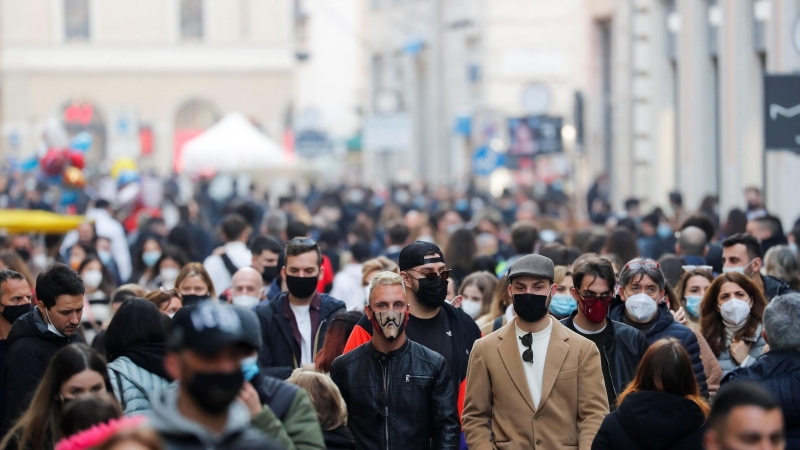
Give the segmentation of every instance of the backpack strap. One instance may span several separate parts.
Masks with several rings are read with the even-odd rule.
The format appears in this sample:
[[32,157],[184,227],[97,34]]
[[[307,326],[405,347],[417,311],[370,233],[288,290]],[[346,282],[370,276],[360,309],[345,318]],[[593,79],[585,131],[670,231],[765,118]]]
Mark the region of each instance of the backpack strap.
[[225,252],[221,256],[223,263],[230,274],[232,276],[238,271],[238,267],[234,265],[232,261]]
[[493,323],[493,331],[495,331],[501,328],[502,326],[503,316],[499,316],[501,317],[496,318]]

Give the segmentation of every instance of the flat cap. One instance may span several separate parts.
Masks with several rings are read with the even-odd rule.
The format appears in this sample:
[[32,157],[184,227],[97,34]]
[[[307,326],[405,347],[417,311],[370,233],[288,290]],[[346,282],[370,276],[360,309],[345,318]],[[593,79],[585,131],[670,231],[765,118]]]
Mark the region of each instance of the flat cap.
[[509,269],[508,276],[510,282],[515,278],[521,276],[530,276],[547,279],[552,282],[554,278],[554,264],[552,260],[542,255],[532,254],[521,257],[514,262]]

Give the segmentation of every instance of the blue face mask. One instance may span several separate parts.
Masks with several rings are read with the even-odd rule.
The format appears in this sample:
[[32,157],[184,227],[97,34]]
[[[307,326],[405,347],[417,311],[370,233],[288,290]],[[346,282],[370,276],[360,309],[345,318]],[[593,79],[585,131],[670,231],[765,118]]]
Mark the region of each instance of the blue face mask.
[[577,302],[573,299],[571,295],[565,294],[555,294],[552,298],[549,308],[554,315],[561,317],[565,317],[571,315],[577,308]]
[[161,256],[161,252],[156,250],[152,251],[148,251],[144,252],[142,256],[142,260],[147,267],[153,267]]
[[257,363],[257,355],[242,359],[241,366],[245,381],[250,381],[257,375],[259,371],[259,367]]
[[686,309],[691,316],[696,318],[699,317],[699,311],[700,305],[702,298],[701,296],[686,296],[687,303],[686,304]]
[[668,224],[663,223],[665,224],[660,224],[657,229],[657,233],[658,235],[661,239],[665,239],[673,235],[673,231],[672,227]]

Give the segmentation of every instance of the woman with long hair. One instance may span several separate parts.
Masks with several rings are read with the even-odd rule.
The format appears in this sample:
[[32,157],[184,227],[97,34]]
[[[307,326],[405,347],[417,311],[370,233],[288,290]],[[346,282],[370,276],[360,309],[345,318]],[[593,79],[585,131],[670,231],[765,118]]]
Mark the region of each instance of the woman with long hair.
[[335,358],[343,354],[346,343],[352,331],[359,320],[363,316],[363,312],[357,311],[350,311],[337,314],[333,319],[325,335],[324,344],[314,359],[316,370],[323,373],[329,373],[331,364]]
[[144,296],[145,299],[151,302],[163,313],[172,318],[177,311],[182,307],[183,300],[181,294],[175,289],[167,289],[163,287],[151,292]]
[[0,448],[14,450],[50,450],[62,438],[59,426],[66,403],[84,394],[110,392],[112,388],[108,375],[105,362],[99,354],[85,344],[70,344],[58,351],[52,358],[29,407],[5,436],[0,444]]
[[572,277],[572,272],[565,266],[556,266],[554,270],[554,282],[558,287],[555,295],[552,297],[549,309],[550,314],[560,320],[569,317],[577,308],[577,303],[570,293],[574,285]]
[[110,304],[111,296],[115,289],[115,281],[113,277],[96,254],[91,253],[82,261],[77,270],[83,280],[85,288],[84,301],[84,312],[82,316],[83,330],[87,342],[91,342],[111,317],[111,309]]
[[155,265],[162,255],[163,247],[161,238],[153,234],[149,234],[141,238],[142,244],[133,252],[134,256],[132,260],[133,268],[133,274],[128,281],[130,283],[136,283],[146,288],[148,284],[155,276]]
[[720,364],[725,375],[738,366],[750,366],[762,353],[766,342],[762,335],[762,319],[767,302],[761,291],[745,276],[736,272],[729,272],[718,276],[706,291],[701,304],[701,331]]
[[163,249],[162,253],[152,268],[152,278],[149,279],[144,287],[149,291],[164,287],[171,290],[175,285],[175,282],[182,267],[188,263],[188,259],[180,248],[170,245],[166,245]]
[[489,314],[491,307],[493,295],[498,281],[496,276],[489,272],[483,271],[470,274],[465,278],[463,283],[460,288],[459,293],[462,297],[461,308],[474,319],[479,327],[493,319]]
[[678,310],[682,308],[685,313],[679,321],[685,325],[694,325],[699,327],[700,319],[700,308],[701,302],[706,291],[710,286],[714,279],[710,270],[702,268],[694,268],[693,270],[685,271],[681,276],[675,288],[675,294],[677,306],[674,310]]
[[704,425],[711,408],[701,396],[689,355],[678,340],[671,337],[654,342],[645,353],[639,364],[635,378],[619,396],[617,402],[618,407],[605,418],[592,445],[592,450],[615,449],[673,449],[678,450],[702,448]]
[[347,450],[356,448],[353,436],[347,426],[347,410],[345,402],[336,384],[328,377],[319,373],[297,371],[287,381],[305,389],[308,393],[317,415],[323,434],[327,450]]
[[166,348],[167,329],[170,321],[151,301],[134,297],[124,301],[109,325],[105,337],[105,346],[108,357],[108,373],[114,393],[122,407],[124,414],[128,415],[145,412],[151,409],[150,397],[169,387],[170,379],[163,365]]

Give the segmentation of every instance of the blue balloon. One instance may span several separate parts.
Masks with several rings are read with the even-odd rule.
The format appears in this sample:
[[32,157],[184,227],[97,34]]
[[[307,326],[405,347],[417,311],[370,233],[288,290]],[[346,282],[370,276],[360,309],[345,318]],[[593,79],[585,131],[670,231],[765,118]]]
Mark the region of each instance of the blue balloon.
[[132,170],[125,170],[119,174],[118,181],[118,186],[121,187],[128,184],[133,182],[137,182],[141,180],[141,178],[138,171]]
[[70,144],[70,148],[84,152],[87,152],[92,145],[93,140],[93,136],[89,132],[85,131],[81,131],[75,135],[72,139]]
[[78,198],[78,191],[70,190],[63,190],[61,197],[61,206],[66,206],[77,203]]
[[38,158],[34,156],[26,160],[23,160],[17,163],[17,168],[25,172],[30,172],[38,168],[39,164]]

